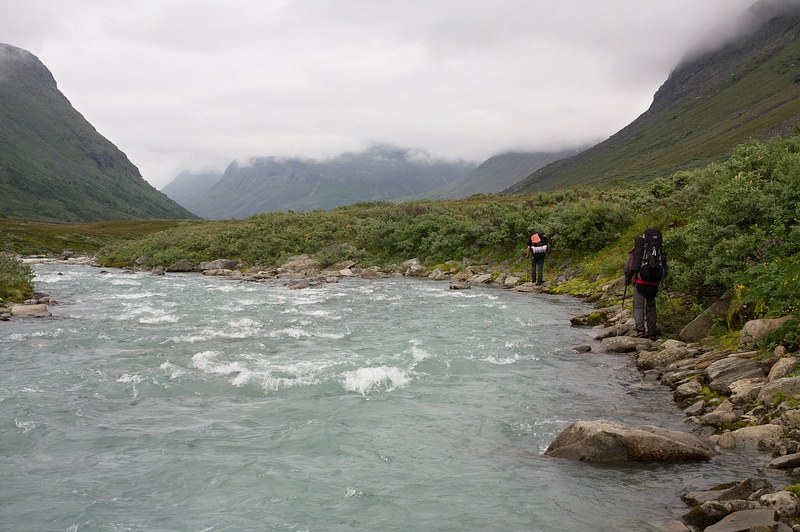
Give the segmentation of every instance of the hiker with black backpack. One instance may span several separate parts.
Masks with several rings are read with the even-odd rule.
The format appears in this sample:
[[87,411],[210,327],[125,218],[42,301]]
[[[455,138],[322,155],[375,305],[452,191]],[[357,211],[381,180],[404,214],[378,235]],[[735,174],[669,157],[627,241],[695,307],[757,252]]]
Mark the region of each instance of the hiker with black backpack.
[[660,230],[653,228],[649,228],[643,232],[643,237],[637,237],[624,268],[625,280],[626,287],[633,283],[633,300],[634,318],[636,330],[635,336],[656,339],[656,297],[660,282],[666,277],[668,270],[666,256],[662,248],[662,235]]
[[529,237],[525,254],[526,259],[530,255],[532,259],[531,266],[531,282],[539,285],[543,285],[543,269],[548,246],[548,241],[547,237],[536,231],[530,230]]

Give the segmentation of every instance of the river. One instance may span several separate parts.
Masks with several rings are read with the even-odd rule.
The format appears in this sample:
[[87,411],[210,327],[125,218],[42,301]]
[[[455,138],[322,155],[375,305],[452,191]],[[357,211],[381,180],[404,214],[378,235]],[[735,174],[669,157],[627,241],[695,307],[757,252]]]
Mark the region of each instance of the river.
[[[475,286],[470,290],[449,290],[447,283],[405,278],[377,280],[348,279],[318,288],[291,291],[280,282],[249,283],[185,274],[154,275],[58,264],[35,265],[37,290],[53,296],[52,318],[16,319],[0,324],[0,517],[3,530],[237,531],[242,530],[329,531],[642,530],[649,521],[678,517],[686,511],[679,493],[749,476],[747,460],[729,455],[704,463],[598,465],[550,459],[541,455],[557,434],[575,419],[603,419],[689,431],[665,387],[643,383],[629,356],[601,353],[586,329],[571,327],[569,318],[590,308],[578,299]],[[578,354],[572,347],[589,344],[593,352]]]

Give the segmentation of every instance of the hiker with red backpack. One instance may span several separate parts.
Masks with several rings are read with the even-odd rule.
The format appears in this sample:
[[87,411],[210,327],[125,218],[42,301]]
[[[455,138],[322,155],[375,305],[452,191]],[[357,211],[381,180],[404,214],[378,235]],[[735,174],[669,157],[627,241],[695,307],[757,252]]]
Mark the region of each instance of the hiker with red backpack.
[[643,232],[643,237],[637,237],[624,268],[625,280],[626,287],[633,282],[633,306],[636,331],[633,336],[656,339],[656,297],[660,282],[666,277],[668,270],[666,255],[662,249],[662,235],[660,230],[653,228],[649,228]]
[[547,237],[536,231],[532,230],[529,233],[529,238],[525,254],[526,259],[530,255],[532,260],[531,265],[531,282],[541,286],[543,283],[543,269],[546,255],[548,248],[548,241]]

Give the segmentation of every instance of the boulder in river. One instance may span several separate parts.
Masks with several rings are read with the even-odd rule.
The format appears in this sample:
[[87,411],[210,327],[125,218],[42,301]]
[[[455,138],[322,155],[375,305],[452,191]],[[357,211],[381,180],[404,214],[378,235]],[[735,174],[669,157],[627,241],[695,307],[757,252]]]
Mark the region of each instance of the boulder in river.
[[641,461],[654,460],[663,461],[710,460],[715,454],[712,443],[691,433],[668,430],[649,425],[629,426],[605,420],[595,421],[576,421],[555,438],[544,454],[548,456],[579,461],[599,462],[618,461]]

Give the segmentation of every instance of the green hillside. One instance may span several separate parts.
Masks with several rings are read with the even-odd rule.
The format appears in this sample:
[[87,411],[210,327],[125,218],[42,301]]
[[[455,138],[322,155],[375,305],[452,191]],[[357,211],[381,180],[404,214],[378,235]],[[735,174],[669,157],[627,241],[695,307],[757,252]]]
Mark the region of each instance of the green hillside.
[[776,135],[791,133],[800,121],[800,6],[795,5],[791,11],[776,15],[774,2],[762,2],[753,8],[765,21],[755,31],[717,50],[686,61],[675,69],[656,94],[651,107],[631,124],[607,140],[580,154],[548,165],[505,191],[510,193],[533,192],[580,184],[596,184],[615,180],[624,181],[648,180],[667,176],[673,172],[720,160],[730,155],[736,145],[750,138],[763,140]]
[[38,59],[27,51],[0,43],[0,199],[0,216],[56,221],[74,222],[119,219],[184,219],[197,217],[146,183],[138,170],[119,149],[97,132],[60,92],[52,75]]

